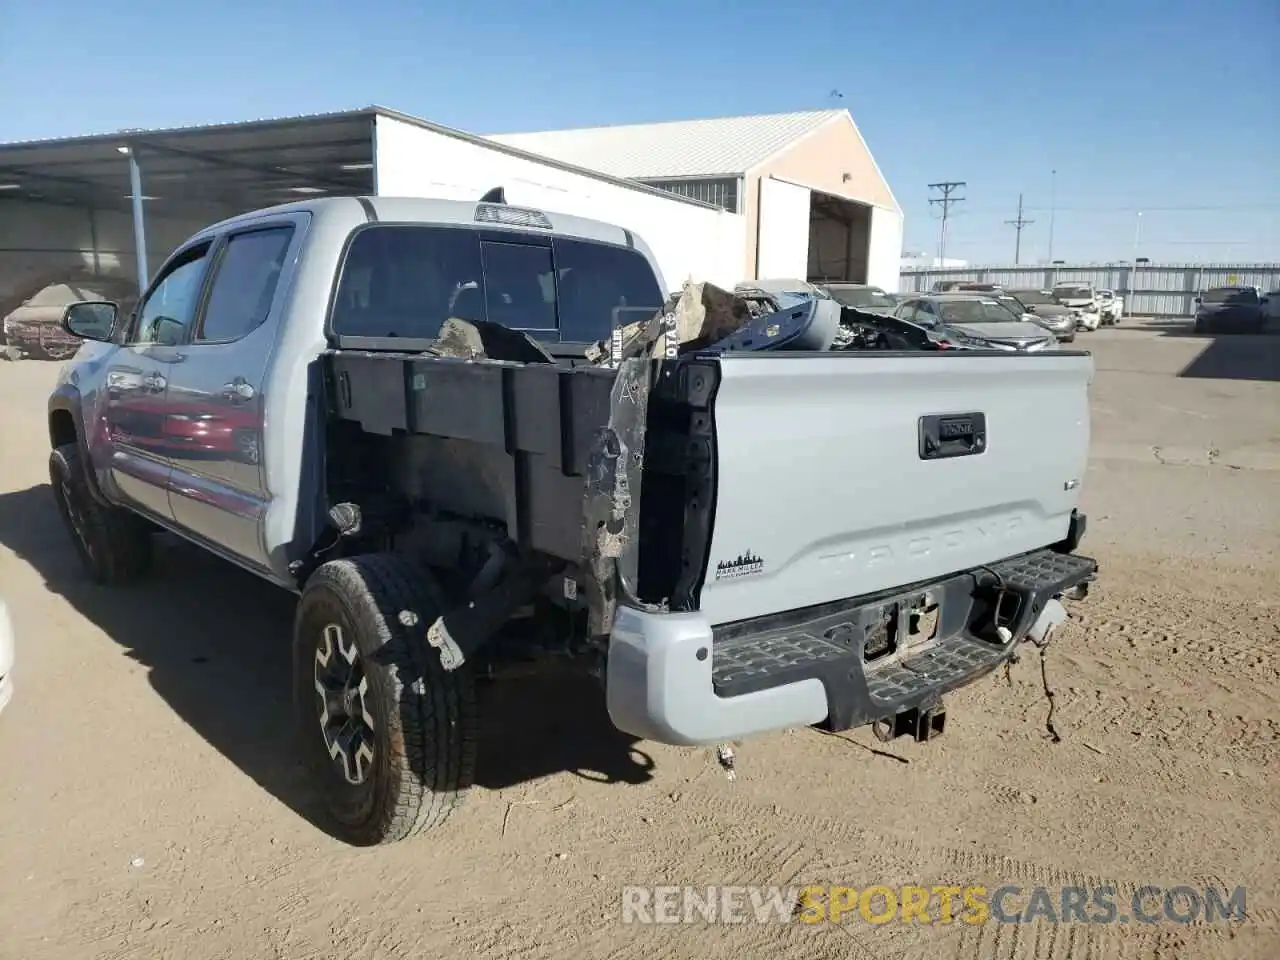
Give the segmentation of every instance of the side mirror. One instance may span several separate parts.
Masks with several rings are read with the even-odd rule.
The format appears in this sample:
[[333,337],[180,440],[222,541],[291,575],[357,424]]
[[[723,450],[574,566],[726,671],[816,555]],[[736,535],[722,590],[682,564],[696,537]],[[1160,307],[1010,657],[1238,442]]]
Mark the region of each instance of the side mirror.
[[178,320],[165,316],[156,317],[155,335],[156,343],[160,346],[176,346],[181,343],[185,330],[184,325]]
[[1201,297],[1197,297],[1193,299],[1196,304],[1200,304],[1202,303],[1202,299]]
[[62,328],[68,333],[80,339],[102,342],[111,342],[118,316],[118,307],[115,303],[107,301],[83,301],[71,304],[65,308],[61,322]]
[[1033,304],[1026,304],[1025,306],[1026,312],[1033,314],[1036,312],[1036,306]]

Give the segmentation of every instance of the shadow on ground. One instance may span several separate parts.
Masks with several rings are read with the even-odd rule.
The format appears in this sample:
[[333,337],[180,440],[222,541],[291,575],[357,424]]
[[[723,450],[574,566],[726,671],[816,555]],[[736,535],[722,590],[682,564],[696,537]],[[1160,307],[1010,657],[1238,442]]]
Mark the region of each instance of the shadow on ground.
[[[148,667],[150,683],[176,714],[247,775],[312,824],[324,829],[309,779],[301,763],[291,693],[290,638],[294,596],[168,534],[158,538],[156,567],[148,581],[126,588],[99,588],[83,573],[46,484],[0,495],[0,541],[42,575],[49,590],[64,597],[77,611],[115,641],[129,657]],[[481,734],[476,786],[498,789],[566,771],[604,783],[640,783],[650,778],[653,762],[609,722],[598,682],[582,676],[505,681],[481,686]]]
[[1176,375],[1181,378],[1280,382],[1280,329],[1261,334],[1217,332],[1210,334],[1194,333],[1192,319],[1182,320],[1157,320],[1139,321],[1133,328],[1157,332],[1162,336],[1204,342],[1206,347]]

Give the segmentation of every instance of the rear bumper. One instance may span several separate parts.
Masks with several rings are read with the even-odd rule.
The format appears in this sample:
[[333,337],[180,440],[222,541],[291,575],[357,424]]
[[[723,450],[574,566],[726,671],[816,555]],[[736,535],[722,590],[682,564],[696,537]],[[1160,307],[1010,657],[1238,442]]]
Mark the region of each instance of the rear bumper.
[[1066,616],[1056,598],[1065,591],[1093,579],[1098,565],[1089,558],[1045,549],[884,596],[842,602],[713,628],[700,613],[652,613],[620,607],[611,638],[606,677],[606,698],[612,723],[627,733],[661,742],[688,745],[715,743],[773,730],[820,724],[831,730],[844,730],[932,705],[938,698],[991,672],[1008,659],[1023,639],[1040,636]]
[[1265,329],[1267,322],[1266,316],[1260,312],[1246,311],[1221,311],[1217,312],[1197,314],[1195,318],[1195,325],[1204,330],[1242,331],[1257,332]]

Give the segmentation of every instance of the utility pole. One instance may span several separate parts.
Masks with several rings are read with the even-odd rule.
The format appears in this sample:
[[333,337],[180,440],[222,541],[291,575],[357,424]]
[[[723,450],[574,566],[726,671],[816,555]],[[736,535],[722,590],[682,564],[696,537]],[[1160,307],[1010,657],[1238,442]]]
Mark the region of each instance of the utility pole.
[[963,181],[949,181],[947,182],[932,183],[928,185],[930,190],[939,190],[941,197],[931,197],[928,203],[941,205],[942,212],[939,245],[939,267],[945,259],[945,253],[947,234],[947,227],[951,206],[966,198],[953,196],[954,191],[968,184]]
[[1054,230],[1056,214],[1056,169],[1051,169],[1050,210],[1050,214],[1048,244],[1048,260],[1051,265],[1053,261]]
[[1025,226],[1033,223],[1035,221],[1023,218],[1023,196],[1020,192],[1019,197],[1017,219],[1013,220],[1005,221],[1007,224],[1015,226],[1016,233],[1015,246],[1015,266],[1019,265],[1020,261],[1020,248],[1021,232]]

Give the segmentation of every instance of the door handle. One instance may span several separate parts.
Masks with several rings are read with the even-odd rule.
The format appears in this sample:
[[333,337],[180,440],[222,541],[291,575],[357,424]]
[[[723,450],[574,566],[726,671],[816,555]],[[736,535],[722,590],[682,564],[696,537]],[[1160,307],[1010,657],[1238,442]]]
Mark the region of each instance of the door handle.
[[255,395],[255,391],[252,385],[242,377],[238,377],[223,385],[223,397],[235,401],[252,399]]
[[151,392],[161,392],[167,388],[167,381],[165,377],[158,373],[150,373],[144,378],[143,383],[146,389]]

